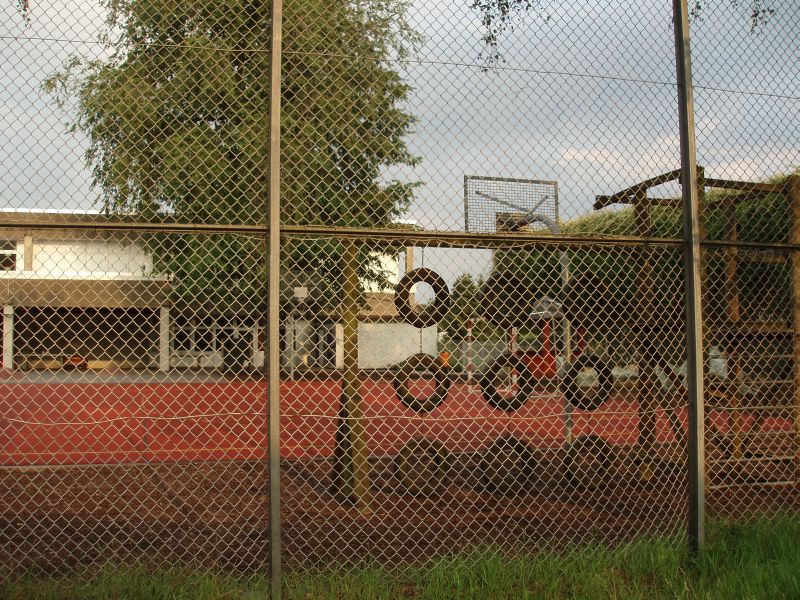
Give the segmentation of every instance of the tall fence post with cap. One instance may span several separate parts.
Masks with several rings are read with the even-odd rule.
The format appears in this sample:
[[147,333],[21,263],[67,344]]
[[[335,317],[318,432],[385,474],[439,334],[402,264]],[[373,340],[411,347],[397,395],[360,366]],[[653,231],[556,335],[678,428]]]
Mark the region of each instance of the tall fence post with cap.
[[688,534],[690,549],[696,553],[704,544],[705,509],[705,495],[704,400],[703,335],[701,293],[701,260],[698,178],[696,159],[696,150],[690,44],[687,0],[673,0],[673,13],[679,117],[681,166],[680,182],[682,190],[684,262],[686,303],[686,337],[687,381],[689,406],[688,419]]
[[268,443],[270,523],[270,546],[269,569],[271,584],[271,597],[276,600],[281,597],[282,572],[281,565],[280,469],[280,259],[281,241],[280,237],[281,117],[281,63],[282,41],[282,0],[272,0],[270,71],[269,173],[268,248],[268,337],[267,346],[268,378]]

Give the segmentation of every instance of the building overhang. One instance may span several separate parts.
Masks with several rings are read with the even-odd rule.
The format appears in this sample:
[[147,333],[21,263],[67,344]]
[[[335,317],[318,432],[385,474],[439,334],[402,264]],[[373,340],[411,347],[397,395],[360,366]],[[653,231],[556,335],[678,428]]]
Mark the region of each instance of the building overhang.
[[56,279],[36,278],[12,279],[0,278],[0,304],[21,307],[88,308],[129,308],[138,309],[163,307],[170,304],[171,285],[166,279]]

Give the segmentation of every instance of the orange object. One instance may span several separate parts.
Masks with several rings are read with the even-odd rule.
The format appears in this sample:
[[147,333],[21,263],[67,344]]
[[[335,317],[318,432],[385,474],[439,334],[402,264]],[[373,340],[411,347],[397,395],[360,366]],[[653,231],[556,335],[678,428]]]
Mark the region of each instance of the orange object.
[[86,361],[82,356],[76,354],[67,358],[64,364],[64,367],[67,368],[86,369],[88,365]]
[[442,367],[446,368],[450,368],[450,356],[451,356],[449,352],[444,350],[439,353],[439,362]]

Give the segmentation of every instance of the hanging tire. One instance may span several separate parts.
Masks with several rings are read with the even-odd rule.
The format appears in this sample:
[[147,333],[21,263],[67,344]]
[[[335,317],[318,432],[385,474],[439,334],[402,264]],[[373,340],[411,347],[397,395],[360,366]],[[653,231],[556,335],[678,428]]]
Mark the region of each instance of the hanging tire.
[[577,487],[587,488],[596,487],[604,482],[612,472],[613,464],[613,450],[610,444],[600,436],[594,434],[578,436],[568,449],[564,464],[566,478],[569,483]]
[[503,495],[515,495],[525,493],[529,488],[529,483],[533,478],[535,474],[536,461],[533,448],[523,440],[513,436],[502,436],[491,443],[482,453],[480,462],[481,478],[485,489],[492,493]]
[[534,307],[537,302],[527,284],[513,271],[504,270],[492,273],[485,283],[481,291],[481,301],[484,318],[496,326],[504,328],[517,327],[522,327],[530,322]]
[[[449,309],[451,301],[449,289],[446,282],[438,273],[426,268],[418,268],[404,275],[395,288],[395,306],[403,321],[418,328],[424,328],[432,326],[442,321]],[[411,290],[416,283],[425,283],[431,286],[435,296],[434,302],[422,312],[417,312],[411,304]]]
[[[493,361],[479,376],[478,382],[481,387],[484,398],[494,408],[507,412],[514,412],[523,406],[533,391],[535,380],[534,375],[522,358],[512,353],[505,353]],[[518,387],[513,396],[509,397],[504,396],[500,391],[498,380],[504,369],[513,369],[517,374],[517,383]]]
[[[567,401],[573,406],[588,411],[595,410],[608,400],[613,389],[613,373],[611,368],[599,355],[584,353],[577,360],[570,364],[561,379],[562,391]],[[597,391],[591,395],[586,394],[579,384],[578,379],[579,374],[586,368],[592,368],[596,371],[598,380]]]
[[[432,355],[422,354],[415,354],[408,359],[394,372],[393,385],[399,400],[403,405],[417,413],[428,413],[438,407],[447,397],[450,382],[445,369],[443,369],[438,359]],[[433,374],[435,388],[432,393],[424,398],[418,398],[410,391],[408,383],[412,376],[418,372],[428,372]]]
[[410,439],[401,449],[394,461],[396,476],[407,493],[417,496],[431,496],[438,495],[444,487],[448,476],[449,464],[449,453],[441,442],[425,437]]

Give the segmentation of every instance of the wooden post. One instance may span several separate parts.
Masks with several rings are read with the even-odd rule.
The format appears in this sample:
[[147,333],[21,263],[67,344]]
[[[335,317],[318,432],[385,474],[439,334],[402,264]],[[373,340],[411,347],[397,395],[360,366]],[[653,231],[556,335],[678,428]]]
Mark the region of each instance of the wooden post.
[[[792,308],[793,350],[794,357],[793,366],[793,380],[794,420],[795,442],[794,446],[795,456],[795,484],[800,480],[800,251],[792,249],[791,254]],[[787,179],[785,196],[789,206],[791,224],[789,240],[791,244],[800,244],[800,175],[792,175]]]
[[339,468],[340,491],[362,513],[369,512],[370,500],[369,496],[370,486],[368,464],[358,368],[358,322],[360,291],[357,271],[358,257],[358,245],[354,240],[344,239],[343,270],[344,270],[342,315],[344,335],[343,345],[344,355],[343,392],[341,402],[339,430],[342,434],[337,441],[337,454],[341,461]]
[[[727,390],[731,411],[731,427],[733,435],[732,459],[741,459],[742,455],[742,418],[740,397],[741,369],[741,362],[738,349],[739,337],[728,335],[726,353],[729,360],[730,373],[728,378],[733,387]],[[726,312],[729,328],[738,326],[740,319],[740,300],[737,276],[738,264],[738,248],[734,246],[729,246],[726,251],[726,269],[725,290],[727,303]],[[734,201],[725,201],[723,215],[725,231],[725,239],[732,241],[738,241],[738,226],[736,220]]]
[[[639,413],[638,425],[639,429],[638,443],[641,462],[639,476],[644,482],[652,478],[652,460],[656,436],[656,414],[652,411],[657,404],[654,400],[656,377],[653,353],[653,340],[648,338],[653,335],[653,326],[655,319],[653,300],[653,272],[650,248],[643,247],[638,250],[637,273],[638,309],[640,324],[637,338],[638,360],[637,401]],[[637,193],[634,203],[634,218],[637,236],[644,238],[652,237],[651,209],[646,189]]]

